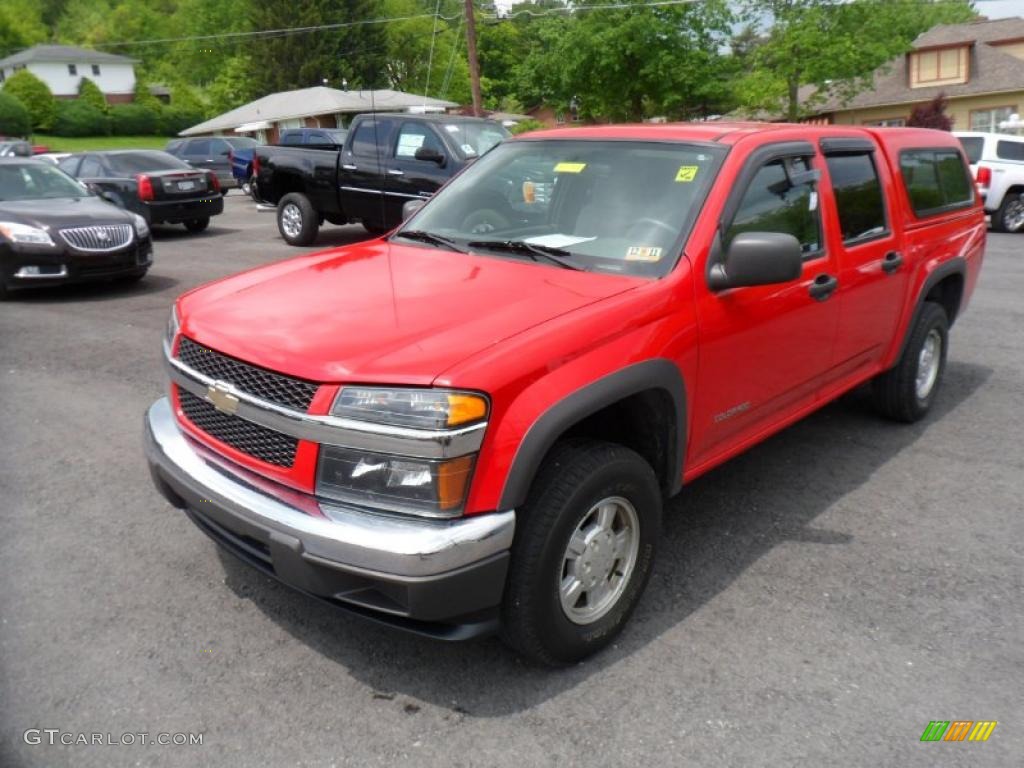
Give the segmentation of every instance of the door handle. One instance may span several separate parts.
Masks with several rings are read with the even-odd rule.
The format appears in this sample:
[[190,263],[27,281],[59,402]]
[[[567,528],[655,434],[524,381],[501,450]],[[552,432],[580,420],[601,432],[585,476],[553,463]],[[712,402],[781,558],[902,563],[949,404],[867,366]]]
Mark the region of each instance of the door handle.
[[404,176],[404,172],[399,169],[388,169],[387,174],[391,176],[398,177]]
[[838,278],[824,273],[818,275],[811,284],[809,288],[809,293],[811,297],[819,301],[823,301],[830,297],[838,286]]
[[351,164],[344,164],[341,166],[343,170],[350,171],[354,171],[358,169],[357,165]]
[[883,271],[890,274],[896,271],[903,264],[903,257],[898,251],[891,251],[884,256],[881,266]]

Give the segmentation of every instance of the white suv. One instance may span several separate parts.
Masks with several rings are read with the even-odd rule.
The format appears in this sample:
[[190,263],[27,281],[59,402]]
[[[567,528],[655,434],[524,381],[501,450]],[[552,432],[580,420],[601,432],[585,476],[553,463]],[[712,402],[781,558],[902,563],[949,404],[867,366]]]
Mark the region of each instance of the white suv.
[[963,146],[980,193],[984,201],[985,211],[990,214],[992,230],[1002,232],[1024,232],[1024,137],[1004,134],[976,132],[954,132]]

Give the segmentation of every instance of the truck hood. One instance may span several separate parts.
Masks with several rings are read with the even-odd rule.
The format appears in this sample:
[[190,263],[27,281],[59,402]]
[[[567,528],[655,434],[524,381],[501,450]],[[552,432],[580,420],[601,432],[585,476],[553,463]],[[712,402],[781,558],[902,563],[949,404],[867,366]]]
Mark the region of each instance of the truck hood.
[[263,367],[318,382],[392,383],[426,386],[450,366],[512,336],[558,316],[628,290],[645,282],[637,278],[570,270],[534,263],[375,240],[258,268],[194,290],[179,300],[183,334],[213,349]]

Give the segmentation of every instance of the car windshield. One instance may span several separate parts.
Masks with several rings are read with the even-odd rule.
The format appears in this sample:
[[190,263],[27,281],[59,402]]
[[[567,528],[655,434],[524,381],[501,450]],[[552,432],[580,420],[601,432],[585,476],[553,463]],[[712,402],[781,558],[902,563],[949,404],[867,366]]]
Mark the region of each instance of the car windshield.
[[976,164],[981,158],[984,141],[983,137],[959,137],[959,140],[968,158],[970,164]]
[[90,196],[86,187],[53,165],[33,162],[16,164],[4,163],[0,164],[0,201],[32,200],[64,198],[80,198]]
[[234,149],[250,149],[259,146],[259,142],[252,138],[246,137],[226,137],[224,140]]
[[499,146],[454,179],[392,237],[402,240],[414,240],[442,247],[441,238],[455,249],[508,258],[523,258],[591,271],[660,277],[672,269],[724,156],[723,148],[682,144],[615,141],[549,139],[512,141]]
[[486,122],[455,122],[443,124],[443,130],[448,133],[464,158],[471,159],[482,155],[511,134],[506,129],[498,123]]
[[165,170],[190,170],[192,166],[165,152],[154,151],[152,152],[127,152],[111,154],[107,156],[108,163],[114,172],[127,175]]

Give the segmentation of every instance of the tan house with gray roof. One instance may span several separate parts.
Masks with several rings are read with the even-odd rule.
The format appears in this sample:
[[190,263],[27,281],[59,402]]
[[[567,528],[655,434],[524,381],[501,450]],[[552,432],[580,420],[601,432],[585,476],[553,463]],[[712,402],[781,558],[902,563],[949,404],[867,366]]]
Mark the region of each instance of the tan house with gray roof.
[[948,101],[946,112],[953,120],[955,130],[997,131],[999,123],[1024,110],[1024,18],[1010,18],[938,26],[922,34],[915,40],[911,51],[875,71],[873,85],[845,103],[836,98],[814,107],[812,121],[864,125],[904,125],[914,107],[943,93]]

